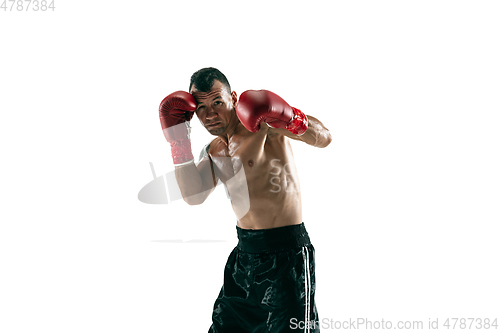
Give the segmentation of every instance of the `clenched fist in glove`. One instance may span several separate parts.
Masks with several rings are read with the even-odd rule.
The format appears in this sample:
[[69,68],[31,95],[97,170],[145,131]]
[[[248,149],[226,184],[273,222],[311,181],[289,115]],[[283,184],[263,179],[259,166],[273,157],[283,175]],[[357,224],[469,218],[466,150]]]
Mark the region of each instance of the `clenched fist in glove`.
[[197,106],[195,99],[191,94],[183,91],[177,91],[164,98],[160,104],[159,109],[159,116],[164,135],[168,142],[170,143],[174,165],[178,166],[189,163],[194,160],[191,149],[191,142],[189,136],[189,132],[190,128],[189,123],[193,116]]
[[265,122],[270,126],[274,128],[284,128],[297,135],[302,135],[307,129],[307,116],[301,111],[291,106],[280,97],[272,92],[265,90],[249,90],[242,93],[238,102],[236,109],[237,115],[241,122],[249,131],[254,132],[259,131],[261,122]]

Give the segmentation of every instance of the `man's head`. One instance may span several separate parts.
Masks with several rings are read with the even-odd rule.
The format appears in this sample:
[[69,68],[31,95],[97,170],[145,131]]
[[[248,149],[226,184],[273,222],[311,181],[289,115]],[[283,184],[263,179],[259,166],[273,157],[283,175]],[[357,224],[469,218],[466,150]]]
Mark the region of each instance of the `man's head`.
[[239,121],[236,115],[235,107],[237,102],[237,96],[235,92],[232,92],[228,81],[224,74],[214,68],[205,68],[198,71],[192,75],[189,92],[193,95],[197,103],[196,115],[204,127],[213,135],[222,135],[226,134],[237,125]]
[[225,75],[216,68],[208,67],[210,68],[204,68],[199,70],[192,75],[190,82],[189,91],[194,88],[199,91],[204,92],[208,92],[212,87],[215,80],[220,81],[224,85],[225,85],[228,91],[231,92],[231,88],[229,83]]

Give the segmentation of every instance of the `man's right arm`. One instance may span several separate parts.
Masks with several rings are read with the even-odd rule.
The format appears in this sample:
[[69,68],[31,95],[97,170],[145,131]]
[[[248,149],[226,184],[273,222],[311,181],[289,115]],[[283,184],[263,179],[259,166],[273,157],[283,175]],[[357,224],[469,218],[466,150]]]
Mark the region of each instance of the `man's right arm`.
[[209,156],[205,156],[198,164],[192,163],[175,167],[175,176],[182,195],[185,202],[191,205],[197,205],[203,203],[209,195],[215,189],[218,179],[215,173],[213,164]]
[[189,122],[193,116],[196,109],[196,101],[192,95],[183,91],[177,91],[164,98],[160,104],[159,111],[159,115],[162,128],[166,140],[170,143],[177,182],[184,200],[190,205],[201,204],[213,190],[218,181],[215,175],[212,162],[207,151],[205,155],[197,166],[194,162],[194,158],[191,149],[191,143],[189,135],[190,131]]

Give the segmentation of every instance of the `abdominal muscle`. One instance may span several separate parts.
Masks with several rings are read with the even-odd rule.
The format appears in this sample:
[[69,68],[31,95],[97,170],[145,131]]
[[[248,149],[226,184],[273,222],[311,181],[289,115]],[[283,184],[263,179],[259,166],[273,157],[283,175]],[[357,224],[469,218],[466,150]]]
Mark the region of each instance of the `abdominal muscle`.
[[[266,229],[280,227],[289,225],[300,224],[302,221],[300,194],[298,195],[289,195],[286,197],[278,199],[276,198],[272,199],[263,195],[262,197],[250,195],[250,208],[245,215],[240,213],[245,210],[246,206],[240,207],[238,202],[231,197],[232,206],[237,216],[237,225],[243,229]],[[238,216],[239,213],[244,216]]]
[[[236,215],[238,226],[243,229],[267,229],[302,223],[302,212],[300,186],[289,142],[273,142],[273,140],[267,140],[263,148],[265,152],[258,158],[244,154],[235,154],[230,158],[232,163],[225,163],[224,170],[217,170],[221,180],[225,185],[228,191],[233,209]],[[216,156],[213,160],[217,166],[217,158]]]

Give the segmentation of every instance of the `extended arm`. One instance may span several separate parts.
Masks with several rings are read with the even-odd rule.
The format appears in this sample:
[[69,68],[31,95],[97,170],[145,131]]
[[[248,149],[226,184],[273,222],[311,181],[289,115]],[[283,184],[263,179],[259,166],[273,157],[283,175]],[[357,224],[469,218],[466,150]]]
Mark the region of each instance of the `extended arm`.
[[303,135],[298,135],[294,134],[287,130],[283,128],[269,128],[269,134],[280,134],[288,137],[292,139],[304,142],[309,145],[316,147],[321,148],[327,147],[332,141],[332,137],[330,131],[316,118],[307,114],[308,126],[306,131]]
[[316,147],[325,147],[329,145],[332,139],[329,130],[317,119],[311,116],[307,116],[300,110],[291,106],[279,96],[267,90],[248,90],[241,94],[236,108],[237,114],[242,124],[251,132],[257,132],[263,122],[269,125],[269,135],[277,134],[281,134],[296,140],[299,140]]

